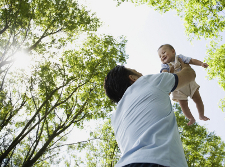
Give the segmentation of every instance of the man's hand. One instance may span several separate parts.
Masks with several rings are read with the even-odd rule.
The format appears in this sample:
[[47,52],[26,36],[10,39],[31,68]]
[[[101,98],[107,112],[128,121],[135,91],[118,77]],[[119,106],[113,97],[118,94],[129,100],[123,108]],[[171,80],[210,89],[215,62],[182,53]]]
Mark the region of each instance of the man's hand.
[[174,73],[174,67],[173,65],[170,69],[170,73]]
[[194,81],[194,80],[196,76],[195,71],[191,68],[189,64],[185,64],[179,57],[179,61],[181,64],[182,70],[177,73],[176,73],[178,77],[178,84],[176,90],[178,90],[182,87],[186,85],[192,81]]
[[190,67],[190,65],[183,62],[181,58],[178,58],[179,62],[180,62],[181,66],[182,69],[186,67]]

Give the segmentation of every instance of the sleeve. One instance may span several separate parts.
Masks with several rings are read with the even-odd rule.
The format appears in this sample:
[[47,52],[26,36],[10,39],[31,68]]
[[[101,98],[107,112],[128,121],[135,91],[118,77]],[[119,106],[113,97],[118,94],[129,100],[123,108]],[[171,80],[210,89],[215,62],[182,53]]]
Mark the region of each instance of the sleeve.
[[158,77],[157,85],[156,86],[160,89],[168,93],[169,93],[175,90],[178,84],[178,76],[176,74],[166,73],[161,73]]
[[162,70],[166,69],[169,73],[170,71],[170,69],[168,64],[161,64],[161,68],[160,73],[162,73]]
[[191,59],[191,57],[187,57],[180,54],[179,56],[178,54],[179,59],[180,57],[184,63],[189,63]]
[[172,92],[177,88],[178,82],[178,76],[175,74],[173,74],[175,78],[175,84],[172,90],[170,91]]

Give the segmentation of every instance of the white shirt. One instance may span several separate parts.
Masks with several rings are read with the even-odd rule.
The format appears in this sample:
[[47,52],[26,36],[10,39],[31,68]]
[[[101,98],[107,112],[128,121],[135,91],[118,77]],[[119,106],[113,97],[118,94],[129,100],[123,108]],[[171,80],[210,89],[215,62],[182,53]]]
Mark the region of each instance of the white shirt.
[[175,116],[172,107],[169,94],[174,86],[176,89],[177,84],[174,75],[169,73],[160,73],[162,74],[149,75],[140,77],[137,81],[128,88],[119,102],[117,106],[117,110],[112,114],[112,126],[113,126],[117,142],[122,153],[122,157],[117,164],[116,167],[120,167],[132,163],[154,163],[166,166],[175,167],[187,167],[187,165],[182,145],[179,134]]

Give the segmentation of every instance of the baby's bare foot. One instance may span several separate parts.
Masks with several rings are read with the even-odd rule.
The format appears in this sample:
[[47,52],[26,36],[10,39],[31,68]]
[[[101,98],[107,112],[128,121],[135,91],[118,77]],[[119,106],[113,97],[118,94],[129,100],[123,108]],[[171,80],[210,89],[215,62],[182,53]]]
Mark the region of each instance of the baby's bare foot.
[[195,119],[193,118],[192,120],[191,118],[187,125],[189,126],[195,123]]
[[201,120],[205,120],[204,121],[210,120],[208,117],[204,116],[199,116],[200,121]]

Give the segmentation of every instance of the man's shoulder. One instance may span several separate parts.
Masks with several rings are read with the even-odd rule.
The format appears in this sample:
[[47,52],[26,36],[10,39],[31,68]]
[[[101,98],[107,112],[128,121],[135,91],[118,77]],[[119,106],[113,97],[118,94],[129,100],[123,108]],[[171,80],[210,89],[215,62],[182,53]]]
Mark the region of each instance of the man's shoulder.
[[149,74],[149,75],[142,76],[148,78],[153,77],[151,78],[155,77],[153,78],[162,77],[168,75],[168,76],[172,76],[173,74],[167,72],[163,72],[163,73]]
[[167,72],[163,72],[163,73],[152,74],[143,76],[143,80],[148,80],[146,81],[152,82],[161,80],[165,78],[169,78],[175,76],[172,74]]

